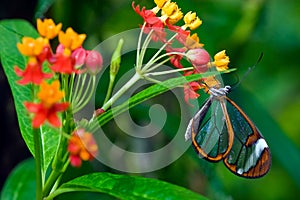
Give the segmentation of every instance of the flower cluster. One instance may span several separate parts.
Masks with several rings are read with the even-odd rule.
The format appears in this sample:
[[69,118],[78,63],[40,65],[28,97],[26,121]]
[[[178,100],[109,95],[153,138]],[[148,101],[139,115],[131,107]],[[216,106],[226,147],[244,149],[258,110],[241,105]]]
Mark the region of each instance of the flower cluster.
[[60,103],[59,101],[65,96],[64,92],[60,90],[60,81],[56,80],[49,84],[45,81],[43,81],[40,85],[40,90],[37,94],[37,97],[40,102],[38,103],[25,102],[25,106],[28,111],[28,112],[36,114],[35,115],[33,119],[32,124],[33,128],[39,128],[46,120],[50,121],[48,122],[55,127],[60,127],[61,123],[57,115],[57,112],[65,111],[68,107],[70,103],[66,102]]
[[[39,38],[23,37],[21,42],[16,45],[21,54],[27,58],[27,62],[24,71],[15,65],[15,72],[21,79],[17,81],[21,86],[32,84],[32,94],[33,98],[29,101],[24,102],[25,107],[32,116],[32,127],[36,129],[43,125],[47,122],[55,128],[60,128],[62,134],[66,134],[70,135],[76,128],[72,120],[67,121],[66,119],[72,119],[69,115],[83,107],[85,97],[79,92],[73,89],[74,80],[75,76],[83,76],[87,74],[86,72],[92,76],[96,74],[101,70],[103,61],[100,53],[96,51],[85,50],[82,46],[87,34],[78,34],[71,28],[67,28],[65,32],[61,30],[62,24],[55,24],[52,19],[37,19],[37,30],[39,34]],[[73,134],[70,141],[69,150],[71,155],[70,160],[71,164],[75,166],[80,166],[78,159],[90,160],[90,156],[86,156],[87,152],[82,154],[83,150],[78,150],[80,156],[76,157],[75,149],[83,149],[81,142],[74,142],[74,138]],[[87,143],[90,145],[93,140],[93,136],[82,132],[80,139],[84,138],[83,143]],[[54,52],[51,45],[51,40],[58,37],[59,44]],[[64,121],[62,124],[59,113],[64,112]],[[94,143],[93,152],[97,150],[97,145]]]
[[[179,69],[183,69],[185,76],[198,73],[204,73],[213,68],[219,71],[224,71],[228,69],[229,59],[224,50],[218,53],[214,57],[214,61],[212,61],[208,52],[202,47],[205,45],[201,43],[197,33],[191,33],[191,31],[197,29],[202,23],[202,21],[195,12],[189,11],[184,15],[183,13],[176,3],[169,0],[154,0],[156,5],[154,8],[147,10],[144,6],[141,10],[139,5],[135,6],[132,2],[132,6],[136,13],[143,17],[144,23],[141,27],[144,33],[151,34],[151,39],[156,42],[160,41],[165,44],[165,49],[169,57],[169,59],[172,65]],[[185,100],[194,99],[199,97],[198,90],[205,87],[206,84],[202,84],[198,82],[191,82],[184,85]],[[181,62],[181,61],[184,56],[194,68],[185,70],[185,69]],[[167,39],[166,28],[175,34],[171,39]],[[183,19],[184,25],[180,26],[175,24]],[[181,44],[180,48],[173,46],[175,42]],[[205,83],[206,79],[200,81]]]
[[68,150],[70,154],[70,162],[72,166],[76,167],[80,167],[82,163],[82,160],[87,161],[87,160],[91,160],[95,157],[98,152],[98,147],[91,133],[85,131],[85,130],[81,128],[76,130],[72,133],[72,134],[68,144]]

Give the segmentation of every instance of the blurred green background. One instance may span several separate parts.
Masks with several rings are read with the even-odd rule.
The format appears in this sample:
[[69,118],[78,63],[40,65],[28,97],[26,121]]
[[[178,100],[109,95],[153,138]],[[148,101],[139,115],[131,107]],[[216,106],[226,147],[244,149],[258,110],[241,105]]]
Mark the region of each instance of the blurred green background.
[[[230,67],[238,69],[235,75],[223,77],[231,84],[237,81],[236,76],[242,77],[249,67],[256,62],[261,52],[265,55],[262,60],[250,73],[238,88],[234,90],[230,96],[250,117],[259,128],[269,144],[272,154],[273,163],[270,171],[265,177],[258,179],[244,179],[231,174],[221,162],[214,164],[198,159],[191,147],[180,159],[165,168],[151,173],[141,175],[156,178],[189,188],[204,195],[211,199],[299,199],[300,191],[300,94],[299,90],[300,86],[298,57],[300,52],[300,1],[292,0],[287,1],[277,0],[181,0],[176,1],[184,13],[190,10],[195,11],[203,21],[203,25],[194,32],[198,33],[200,40],[211,55],[225,48],[231,60]],[[91,49],[97,44],[109,37],[124,31],[137,27],[143,20],[131,9],[131,0],[89,0],[85,1],[71,0],[48,1],[40,0],[38,1],[10,1],[1,3],[0,13],[1,19],[21,17],[35,24],[35,17],[43,17],[52,18],[57,22],[63,22],[63,30],[70,26],[79,33],[84,33],[88,35],[85,45],[86,49]],[[1,124],[1,130],[5,130],[18,132],[15,116],[11,107],[11,99],[7,85],[1,68],[1,97],[9,99],[6,103],[10,105]],[[8,173],[15,164],[30,155],[26,152],[16,160],[12,155],[18,155],[13,150],[9,151],[1,144],[2,165],[1,182],[5,179]],[[8,143],[13,141],[18,150],[26,148],[19,137],[17,143],[15,138],[9,138],[1,131],[1,143]],[[149,103],[132,110],[137,118],[147,118]],[[151,9],[155,4],[150,0],[142,0],[135,3]],[[170,122],[162,130],[168,136],[173,128]],[[101,170],[117,172],[102,165]],[[4,121],[12,120],[10,127]],[[176,116],[176,112],[172,112],[175,118],[181,116]],[[162,99],[155,99],[156,104]],[[142,114],[143,109],[146,114]]]

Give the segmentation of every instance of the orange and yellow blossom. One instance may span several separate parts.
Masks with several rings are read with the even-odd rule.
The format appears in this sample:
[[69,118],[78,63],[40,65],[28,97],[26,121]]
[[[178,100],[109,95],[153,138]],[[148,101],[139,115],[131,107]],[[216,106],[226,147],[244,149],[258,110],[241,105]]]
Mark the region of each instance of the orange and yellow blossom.
[[98,147],[96,143],[92,134],[88,132],[81,128],[79,128],[73,132],[70,139],[69,138],[68,150],[70,154],[70,157],[69,157],[71,165],[75,167],[80,167],[82,163],[82,160],[86,161],[88,160],[92,160],[94,157],[98,152]]
[[65,94],[63,90],[62,92],[60,89],[60,83],[57,79],[50,84],[44,81],[40,84],[40,90],[37,95],[38,99],[47,107],[51,107],[53,104],[58,102],[63,98]]
[[62,25],[61,23],[60,23],[56,25],[55,24],[52,19],[45,19],[42,21],[41,19],[37,19],[37,29],[40,35],[43,37],[48,39],[52,39],[57,36],[61,29]]
[[48,121],[52,126],[56,127],[60,127],[61,123],[59,118],[57,114],[59,112],[65,111],[69,106],[69,103],[67,102],[60,103],[59,101],[64,97],[64,93],[63,92],[59,90],[60,86],[60,84],[58,80],[56,80],[49,84],[44,81],[41,85],[39,93],[37,94],[40,101],[40,103],[36,103],[26,102],[24,103],[26,108],[29,113],[33,113],[34,114],[32,122],[32,126],[35,128],[39,128],[42,124],[43,125],[45,121]]
[[26,56],[35,57],[41,54],[42,51],[44,46],[44,42],[43,38],[40,37],[36,39],[29,37],[23,37],[22,39],[22,43],[17,43],[17,47],[21,54]]
[[[83,43],[86,37],[86,34],[77,34],[72,28],[68,28],[65,33],[62,31],[59,32],[59,41],[65,48],[65,53],[67,53],[66,49],[68,49],[72,51],[80,47]],[[71,53],[70,51],[69,53]]]

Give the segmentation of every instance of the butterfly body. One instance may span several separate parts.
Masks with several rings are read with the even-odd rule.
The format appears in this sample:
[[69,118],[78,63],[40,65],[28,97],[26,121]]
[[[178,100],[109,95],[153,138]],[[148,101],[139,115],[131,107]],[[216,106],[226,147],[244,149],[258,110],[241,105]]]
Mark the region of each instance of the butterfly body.
[[230,86],[226,86],[223,88],[210,88],[210,96],[201,108],[190,121],[185,136],[186,140],[190,139],[195,150],[200,157],[212,162],[217,162],[222,160],[227,168],[236,175],[249,178],[256,178],[265,175],[269,170],[271,163],[271,156],[269,148],[264,138],[258,129],[244,112],[230,99],[226,95],[231,90]]

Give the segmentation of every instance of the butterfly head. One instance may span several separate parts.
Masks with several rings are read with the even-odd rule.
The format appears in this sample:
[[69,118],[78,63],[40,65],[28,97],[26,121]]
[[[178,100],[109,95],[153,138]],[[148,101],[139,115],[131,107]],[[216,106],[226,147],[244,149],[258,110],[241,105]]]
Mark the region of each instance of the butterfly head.
[[226,95],[230,92],[231,88],[228,84],[227,86],[226,86],[222,88],[210,88],[209,91],[212,97],[221,97]]

